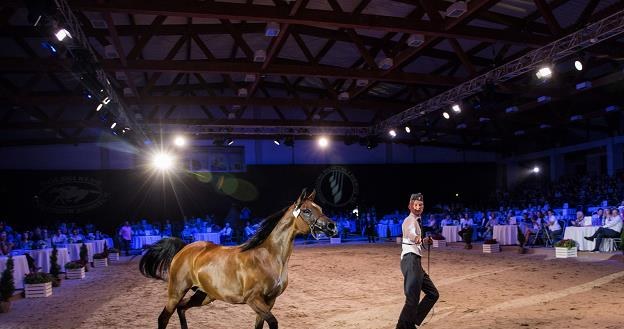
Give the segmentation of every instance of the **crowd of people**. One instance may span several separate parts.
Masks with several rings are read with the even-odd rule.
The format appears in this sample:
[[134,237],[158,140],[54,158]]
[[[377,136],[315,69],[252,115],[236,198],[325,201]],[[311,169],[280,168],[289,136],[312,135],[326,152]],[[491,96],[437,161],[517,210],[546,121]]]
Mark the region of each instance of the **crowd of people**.
[[61,223],[54,227],[47,227],[37,226],[31,231],[27,230],[21,231],[14,230],[9,224],[4,221],[0,221],[0,255],[8,255],[12,250],[21,249],[26,250],[50,247],[54,244],[78,243],[89,240],[97,240],[107,238],[107,235],[96,229],[94,225],[90,224],[84,226],[80,226],[75,223]]

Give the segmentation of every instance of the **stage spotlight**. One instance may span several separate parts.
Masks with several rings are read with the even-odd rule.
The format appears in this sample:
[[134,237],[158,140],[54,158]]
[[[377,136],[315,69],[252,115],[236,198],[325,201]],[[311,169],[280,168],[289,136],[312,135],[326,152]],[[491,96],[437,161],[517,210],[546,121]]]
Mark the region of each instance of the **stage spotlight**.
[[277,138],[273,140],[273,143],[278,146],[280,146],[280,142],[278,138]]
[[577,71],[582,71],[583,69],[583,64],[580,60],[576,60],[574,63],[574,67],[575,67]]
[[409,126],[405,126],[405,129],[406,133],[409,133],[407,134],[411,133],[411,130]]
[[103,105],[104,103],[105,105],[110,103],[110,99],[111,98],[107,97],[102,101]]
[[552,75],[552,71],[550,67],[545,66],[545,67],[540,68],[536,74],[537,78],[542,79],[547,79],[551,77]]
[[393,129],[392,129],[389,131],[389,135],[392,137],[390,138],[395,138],[397,135],[396,131]]
[[169,154],[161,152],[162,153],[156,153],[153,157],[152,161],[152,165],[157,169],[164,171],[169,169],[173,166],[174,160],[173,156]]
[[318,138],[318,144],[320,148],[324,149],[328,147],[329,143],[329,139],[326,136],[322,136]]
[[459,104],[454,104],[452,107],[453,112],[458,113],[460,113],[461,112],[461,108]]
[[110,128],[113,129],[116,127],[117,123],[115,122],[113,122]]
[[443,112],[443,117],[448,120],[449,118],[450,120],[450,116],[448,112]]
[[185,138],[182,136],[176,136],[174,140],[174,145],[179,146],[177,147],[182,147],[186,146],[187,142]]
[[55,34],[56,38],[60,41],[62,41],[67,38],[72,38],[71,34],[66,29],[62,28],[55,32]]
[[540,168],[537,166],[535,166],[532,170],[532,172],[536,174],[540,172]]
[[230,146],[231,145],[235,142],[233,141],[235,140],[227,138],[225,141],[226,145]]
[[102,108],[104,105],[105,104],[101,103],[97,106],[96,111],[97,112],[99,112]]

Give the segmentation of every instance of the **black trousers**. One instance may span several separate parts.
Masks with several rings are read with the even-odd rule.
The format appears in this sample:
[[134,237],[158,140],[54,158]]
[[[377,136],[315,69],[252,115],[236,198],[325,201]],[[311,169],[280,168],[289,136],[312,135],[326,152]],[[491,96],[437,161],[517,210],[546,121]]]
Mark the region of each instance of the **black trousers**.
[[129,256],[129,252],[130,248],[131,240],[126,240],[122,238],[119,240],[121,240],[122,248],[125,252],[126,256]]
[[603,238],[619,238],[621,233],[614,230],[602,227],[600,227],[594,234],[592,237],[595,238],[595,244],[594,251],[599,251],[601,243]]
[[[439,297],[438,291],[428,275],[421,266],[421,257],[412,253],[405,254],[401,262],[401,268],[404,278],[404,290],[406,297],[405,304],[401,312],[396,329],[414,329],[414,325],[421,325],[427,315]],[[425,293],[424,298],[420,302],[420,295],[421,291]]]

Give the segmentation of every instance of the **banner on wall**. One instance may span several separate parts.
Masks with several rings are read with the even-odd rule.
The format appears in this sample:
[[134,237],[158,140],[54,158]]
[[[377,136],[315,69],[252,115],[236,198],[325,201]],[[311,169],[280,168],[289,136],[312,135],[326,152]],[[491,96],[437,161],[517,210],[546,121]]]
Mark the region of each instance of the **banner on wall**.
[[110,194],[102,190],[102,181],[90,177],[74,176],[64,176],[50,179],[43,183],[37,195],[35,195],[36,204],[42,211],[57,214],[77,214],[86,212],[100,207],[108,201]]
[[183,160],[185,168],[192,172],[245,172],[246,168],[244,154],[244,147],[240,146],[232,147],[215,147],[207,146],[205,147],[194,147],[185,156]]
[[359,188],[357,180],[351,171],[344,167],[340,166],[332,166],[332,167],[325,169],[318,177],[316,181],[316,190],[321,202],[335,208],[343,207],[356,202],[356,200]]

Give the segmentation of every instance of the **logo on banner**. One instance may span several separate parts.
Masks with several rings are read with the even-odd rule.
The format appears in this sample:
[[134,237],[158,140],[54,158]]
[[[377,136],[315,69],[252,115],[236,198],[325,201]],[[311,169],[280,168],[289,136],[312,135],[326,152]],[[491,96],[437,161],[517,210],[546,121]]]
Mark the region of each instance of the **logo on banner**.
[[103,191],[101,186],[102,182],[93,178],[76,176],[70,176],[68,177],[61,177],[52,179],[43,183],[38,195],[38,204],[41,209],[48,212],[62,214],[71,214],[82,213],[102,206],[109,199],[109,194]]
[[347,168],[340,166],[333,166],[323,171],[316,181],[316,190],[321,202],[337,208],[342,207],[355,202],[358,191],[358,184],[355,177]]

